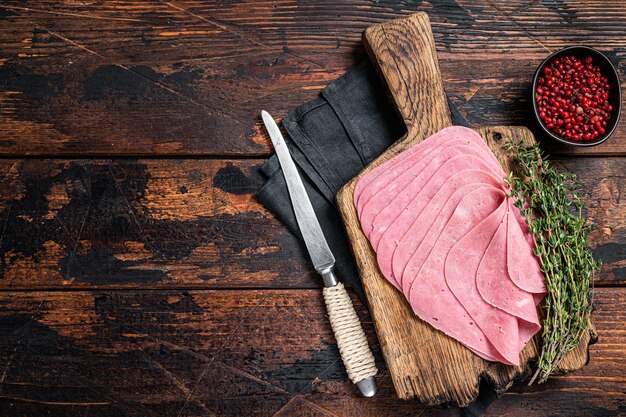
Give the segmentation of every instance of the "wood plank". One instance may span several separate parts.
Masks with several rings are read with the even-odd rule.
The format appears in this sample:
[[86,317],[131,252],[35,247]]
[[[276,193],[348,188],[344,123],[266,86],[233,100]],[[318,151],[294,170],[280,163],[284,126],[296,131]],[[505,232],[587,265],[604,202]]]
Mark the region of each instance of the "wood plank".
[[[28,0],[3,2],[3,18],[13,24],[13,30],[3,25],[8,40],[6,53],[22,52],[26,55],[44,51],[48,56],[34,56],[38,58],[51,58],[54,52],[70,53],[77,50],[69,44],[38,45],[35,51],[20,43],[21,39],[10,36],[35,23],[105,56],[124,59],[126,63],[142,63],[189,57],[188,52],[193,50],[198,59],[232,57],[236,52],[236,47],[244,47],[238,52],[281,51],[285,45],[296,57],[311,59],[317,53],[327,53],[334,48],[346,54],[359,42],[361,33],[367,26],[422,11],[429,12],[442,60],[457,55],[468,55],[477,59],[495,55],[508,56],[511,52],[526,56],[542,54],[565,43],[578,43],[595,39],[606,42],[611,47],[625,47],[626,43],[620,35],[626,15],[619,0],[596,2],[576,0],[538,2],[529,0],[495,1],[488,2],[443,0],[434,5],[415,3],[397,4],[368,2],[361,0],[341,0],[332,3],[316,2],[295,5],[287,0],[280,0],[269,4],[258,1],[231,1],[227,7],[215,0],[179,0],[172,2],[146,1],[139,3],[120,1],[94,5],[87,3],[70,3],[57,0],[44,3]],[[147,45],[156,52],[153,57],[137,53]],[[89,31],[95,27],[108,36],[96,36]],[[215,39],[215,47],[207,48],[206,39]],[[328,57],[318,55],[318,64],[323,64]],[[538,30],[539,39],[527,33]],[[143,37],[128,36],[143,32]],[[549,31],[559,28],[558,34]],[[563,25],[575,21],[576,25]]]
[[[361,398],[345,375],[326,315],[321,294],[318,290],[258,290],[236,291],[218,291],[70,292],[2,292],[0,297],[0,409],[15,417],[38,415],[67,416],[159,416],[166,415],[205,416],[271,415],[280,410],[283,415],[300,415],[289,412],[297,410],[314,415],[414,416],[420,414],[438,416],[459,415],[456,410],[430,408],[413,401],[401,401],[395,397],[387,371],[383,369],[378,379],[380,390],[374,399]],[[556,416],[589,415],[619,415],[623,410],[626,338],[622,325],[626,317],[626,288],[602,288],[596,290],[594,319],[600,336],[599,342],[591,347],[591,363],[581,371],[529,388],[518,385],[491,406],[487,415],[552,415]],[[365,310],[354,300],[369,336],[373,335],[372,323]],[[380,350],[375,340],[370,340],[378,358]]]
[[[238,287],[319,288],[320,280],[314,273],[299,241],[254,200],[253,193],[262,182],[256,171],[263,160],[45,160],[0,160],[0,289],[85,288],[233,288]],[[597,284],[626,283],[626,206],[620,192],[626,188],[626,160],[619,158],[579,158],[559,161],[560,166],[577,174],[583,186],[585,199],[589,206],[588,217],[594,226],[591,243],[595,254],[605,262]]]
[[255,169],[261,164],[258,160],[223,161],[179,160],[159,160],[75,161],[41,160],[9,161],[0,161],[3,183],[0,201],[3,234],[0,240],[2,288],[41,288],[113,286],[117,288],[176,287],[271,287],[276,286],[319,287],[319,279],[310,267],[299,241],[254,200],[252,194],[262,182]]
[[[610,54],[622,74],[625,45],[620,29],[626,20],[626,15],[618,2],[588,4],[567,0],[567,12],[556,2],[536,3],[518,0],[494,8],[487,2],[455,2],[395,4],[347,0],[324,4],[311,3],[295,5],[286,0],[275,2],[234,2],[228,8],[215,1],[172,2],[109,2],[97,5],[53,1],[44,3],[32,1],[3,2],[0,28],[0,155],[138,155],[163,154],[192,155],[267,155],[272,147],[259,122],[260,107],[279,115],[316,96],[319,90],[365,57],[359,34],[369,25],[424,10],[430,14],[448,96],[460,104],[466,97],[476,95],[475,101],[462,107],[471,125],[486,124],[529,124],[527,93],[519,90],[519,85],[528,86],[535,65],[552,50],[586,38]],[[626,133],[621,125],[616,136],[605,145],[585,150],[584,154],[626,154]],[[527,19],[514,14],[528,4],[532,13]],[[577,25],[562,25],[576,17]],[[494,65],[481,65],[488,58]],[[482,88],[477,93],[475,79]]]

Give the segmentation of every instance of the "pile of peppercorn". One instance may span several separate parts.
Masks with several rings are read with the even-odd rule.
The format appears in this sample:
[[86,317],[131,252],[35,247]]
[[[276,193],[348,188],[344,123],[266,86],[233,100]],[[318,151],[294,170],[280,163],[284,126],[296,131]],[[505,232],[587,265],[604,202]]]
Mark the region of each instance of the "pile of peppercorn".
[[591,57],[587,57],[583,59],[572,56],[562,56],[544,67],[542,76],[538,78],[538,84],[535,97],[539,112],[539,117],[547,128],[555,134],[568,140],[581,141],[589,141],[595,139],[604,134],[613,109],[608,100],[610,86],[606,77],[602,76],[599,66],[595,65]]

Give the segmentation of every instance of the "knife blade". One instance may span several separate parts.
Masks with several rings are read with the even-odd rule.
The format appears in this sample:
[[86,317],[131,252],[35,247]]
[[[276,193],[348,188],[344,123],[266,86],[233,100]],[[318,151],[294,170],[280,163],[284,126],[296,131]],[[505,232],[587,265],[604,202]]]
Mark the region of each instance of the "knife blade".
[[262,117],[274,147],[283,172],[298,225],[315,269],[319,274],[333,267],[335,263],[335,259],[329,247],[309,198],[282,134],[274,120],[266,111],[262,111]]
[[310,257],[317,272],[321,275],[324,282],[324,297],[332,327],[339,346],[340,353],[350,379],[357,385],[363,395],[367,397],[373,396],[377,389],[374,376],[377,372],[374,359],[368,344],[360,322],[349,297],[345,289],[334,274],[335,259],[329,247],[301,178],[280,130],[271,115],[267,111],[262,111],[262,118],[276,152],[285,180],[297,222]]

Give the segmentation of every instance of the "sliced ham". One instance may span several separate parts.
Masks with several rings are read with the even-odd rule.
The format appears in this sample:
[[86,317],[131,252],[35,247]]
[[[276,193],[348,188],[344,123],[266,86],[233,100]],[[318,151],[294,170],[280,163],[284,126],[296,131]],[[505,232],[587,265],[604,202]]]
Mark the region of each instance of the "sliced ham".
[[[420,204],[423,208],[409,206],[403,211],[386,231],[379,242],[376,249],[378,264],[382,272],[391,281],[396,281],[403,290],[402,273],[407,262],[420,246],[425,236],[430,237],[430,242],[433,246],[447,220],[452,214],[461,198],[481,184],[487,184],[497,187],[499,182],[496,177],[485,171],[475,169],[458,172],[447,179],[430,200],[422,199],[416,199],[416,205]],[[424,258],[427,253],[425,244],[420,250]]]
[[371,186],[372,183],[384,173],[397,167],[402,165],[405,160],[415,153],[419,153],[423,156],[437,148],[436,146],[431,146],[431,144],[438,143],[437,139],[445,140],[442,135],[434,134],[420,143],[420,147],[414,146],[395,156],[389,160],[375,167],[360,178],[355,188],[353,196],[355,205],[358,209],[362,202],[362,192]]
[[448,146],[459,145],[469,146],[486,152],[485,157],[496,166],[499,166],[498,161],[489,150],[484,141],[479,135],[470,129],[457,126],[453,126],[442,130],[402,153],[375,168],[363,176],[355,188],[354,197],[358,213],[373,194],[388,186],[393,184],[393,180],[414,166],[416,161],[419,161],[431,152],[440,152]]
[[456,146],[463,146],[463,151],[470,151],[470,147],[457,144],[452,144],[432,151],[416,160],[412,158],[405,160],[408,165],[401,170],[395,171],[393,179],[390,183],[386,183],[385,178],[391,173],[387,173],[376,179],[361,195],[360,204],[358,211],[366,236],[371,231],[370,226],[378,213],[383,208],[400,194],[406,191],[407,186],[413,182],[423,185],[451,155],[458,155]]
[[534,256],[532,246],[530,246],[520,225],[512,215],[508,220],[507,243],[507,268],[512,281],[521,289],[528,292],[535,293],[544,294],[546,291],[543,275],[537,258]]
[[506,245],[507,241],[508,218],[512,216],[510,200],[504,220],[493,235],[476,273],[476,287],[482,298],[491,305],[514,316],[533,324],[539,324],[535,301],[532,294],[521,289],[513,283],[509,275],[507,265],[507,257],[502,255],[503,250],[509,250]]
[[[403,191],[392,199],[384,195],[374,203],[370,200],[364,210],[362,224],[366,225],[371,220],[372,226],[369,236],[372,246],[376,248],[380,237],[403,210],[414,210],[424,206],[437,192],[448,178],[461,171],[472,168],[481,169],[501,178],[502,172],[485,163],[480,154],[476,153],[472,150],[462,150],[455,147],[449,148],[438,156],[411,182],[405,186]],[[367,234],[367,226],[363,229]],[[456,152],[464,152],[459,154]]]
[[[477,155],[483,160],[485,151],[467,141],[457,140],[451,140],[441,147],[430,152],[425,155],[417,155],[403,161],[407,165],[395,170],[386,172],[374,181],[361,195],[357,211],[360,217],[364,217],[364,225],[379,213],[375,210],[380,208],[380,202],[388,202],[404,191],[410,186],[415,189],[414,183],[423,185],[445,161],[454,156],[466,154],[471,155]],[[501,168],[495,163],[491,165],[495,171]],[[389,181],[389,177],[394,178]]]
[[400,165],[405,159],[416,153],[422,153],[427,150],[431,150],[437,148],[430,145],[441,145],[446,140],[445,129],[443,129],[420,142],[418,146],[414,146],[398,154],[389,160],[375,167],[360,178],[358,183],[355,187],[354,194],[353,193],[355,206],[359,207],[359,202],[362,191],[366,188],[377,178],[385,172]]
[[[483,352],[492,357],[500,356],[486,337],[484,333],[449,289],[444,276],[444,263],[446,255],[454,244],[468,232],[471,228],[498,208],[506,196],[501,190],[493,187],[483,187],[465,196],[459,203],[432,250],[413,278],[409,296],[409,301],[415,314],[433,326],[471,348],[476,352]],[[404,272],[413,271],[408,265]]]
[[361,226],[375,251],[380,270],[389,282],[404,293],[414,312],[423,320],[457,340],[484,359],[512,365],[519,364],[519,353],[540,327],[536,307],[546,293],[539,261],[533,254],[534,240],[519,210],[508,196],[509,188],[503,179],[505,175],[497,160],[479,135],[467,128],[450,126],[370,171],[361,178],[355,187],[354,200]]
[[[520,333],[518,317],[495,307],[485,301],[478,290],[476,283],[479,266],[490,264],[480,262],[483,258],[493,254],[487,252],[499,227],[504,224],[506,231],[506,222],[508,207],[507,200],[503,200],[499,208],[484,219],[454,245],[447,254],[445,262],[445,279],[451,291],[468,312],[492,344],[509,364],[519,365],[519,343],[513,344],[509,340],[516,335],[518,339]],[[527,293],[528,297],[523,298],[534,310],[535,308],[531,294]],[[494,276],[500,282],[506,280],[506,275],[501,274]],[[535,313],[536,327],[533,332],[539,331],[539,323]],[[489,273],[493,276],[495,271],[487,271],[483,269],[482,273]]]
[[[454,141],[447,141],[443,140],[440,146],[430,146],[420,149],[420,152],[414,152],[413,155],[405,155],[407,152],[400,154],[406,156],[396,165],[392,166],[384,165],[377,167],[380,171],[372,172],[366,174],[371,180],[366,188],[363,189],[358,196],[356,203],[357,210],[360,214],[364,206],[373,195],[389,186],[395,186],[394,181],[408,170],[414,167],[414,158],[417,158],[422,163],[426,162],[435,155],[441,152],[450,142],[454,144]],[[460,144],[467,144],[467,141],[456,141]]]
[[[486,192],[493,189],[498,189],[497,184],[490,183],[491,178],[487,176],[482,182],[481,175],[486,175],[482,171],[475,174],[468,172],[462,174],[460,180],[467,180],[467,185],[460,187],[448,198],[444,200],[446,193],[442,193],[441,199],[435,199],[422,216],[415,221],[409,230],[403,237],[392,258],[392,269],[400,278],[403,291],[408,295],[414,282],[413,278],[420,270],[440,238],[445,228],[456,212],[457,206],[464,197],[473,192]],[[417,235],[417,239],[412,239],[413,235]],[[427,229],[424,225],[429,225]]]

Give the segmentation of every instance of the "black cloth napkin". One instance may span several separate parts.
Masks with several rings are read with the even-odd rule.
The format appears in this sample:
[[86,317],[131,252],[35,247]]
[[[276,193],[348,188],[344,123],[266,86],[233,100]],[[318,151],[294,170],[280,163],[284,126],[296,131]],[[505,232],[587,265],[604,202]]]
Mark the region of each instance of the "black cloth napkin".
[[[283,126],[287,134],[285,140],[302,178],[304,185],[336,261],[336,269],[339,276],[359,297],[363,303],[367,305],[358,273],[338,210],[335,205],[335,196],[339,189],[406,132],[406,128],[386,94],[384,86],[370,63],[364,62],[327,86],[321,93],[320,97],[302,105],[288,113],[283,120]],[[259,169],[266,181],[256,194],[257,199],[297,236],[302,239],[294,214],[285,181],[275,154]],[[463,410],[463,415],[475,417],[482,414],[491,402],[497,398],[494,389],[482,382],[478,399],[471,405]],[[468,126],[463,117],[450,106],[454,124]]]
[[[322,92],[320,97],[292,110],[283,119],[283,126],[288,134],[285,139],[321,225],[329,245],[337,262],[335,268],[339,277],[367,304],[359,276],[335,201],[335,196],[341,187],[357,174],[373,159],[380,154],[403,135],[406,129],[386,95],[384,86],[369,62],[364,62],[330,84]],[[260,168],[267,181],[256,193],[257,199],[297,236],[301,238],[283,175],[275,154]]]

